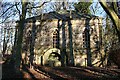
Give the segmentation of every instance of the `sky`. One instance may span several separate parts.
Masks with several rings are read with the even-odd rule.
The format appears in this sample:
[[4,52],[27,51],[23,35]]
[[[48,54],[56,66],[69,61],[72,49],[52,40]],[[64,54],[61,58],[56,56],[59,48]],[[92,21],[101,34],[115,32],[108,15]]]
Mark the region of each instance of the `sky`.
[[[91,0],[67,0],[65,1],[74,2],[79,2],[77,1],[84,2],[88,2],[93,1]],[[49,0],[26,0],[24,1],[31,2],[38,2],[51,1]],[[18,2],[22,0],[0,0],[1,3],[1,1],[8,2]],[[66,0],[50,0],[53,2],[61,2]],[[112,1],[112,2],[116,0],[106,0],[106,1],[111,2]],[[93,0],[94,1],[98,2],[97,1],[99,0]],[[117,0],[119,1],[120,1],[120,0]]]
[[[81,2],[86,2],[93,1],[91,0],[68,0],[66,1],[72,2],[76,2],[80,1]],[[5,2],[19,2],[21,0],[0,0],[0,2],[4,1]],[[35,1],[33,2],[37,1],[36,2],[40,1],[38,2],[42,1],[41,2],[45,1],[49,1],[51,0],[24,0],[28,2],[28,1],[31,2]],[[120,0],[104,0],[108,2],[113,2],[120,1]],[[53,0],[51,1],[53,2],[60,2],[61,1],[61,2],[65,0]],[[98,2],[97,1],[99,0],[93,0],[94,1]]]
[[[98,8],[96,13],[92,15],[100,16],[101,17],[105,17],[106,13],[105,12],[99,3],[98,4],[97,8]],[[69,2],[73,2],[84,1],[91,1],[89,0],[68,0]],[[4,2],[10,2],[19,1],[21,0],[0,0]],[[46,4],[44,8],[46,8],[48,12],[53,11],[49,9],[49,4],[47,4],[47,6]],[[97,4],[98,0],[93,0],[94,3],[90,6],[95,6]],[[14,17],[10,19],[17,19],[18,21],[18,16],[14,16]],[[48,0],[35,0],[37,2],[38,1],[42,1],[40,2],[45,1],[50,1]],[[52,0],[53,2],[56,1],[65,1],[63,0]],[[25,0],[28,1],[34,1],[32,0]],[[2,18],[0,18],[0,21],[2,21]],[[45,10],[44,11],[45,13]]]
[[[66,1],[73,2],[77,2],[79,1],[84,2],[82,1],[88,2],[92,0],[68,0]],[[37,2],[38,2],[51,1],[49,0],[24,0],[27,1],[34,2],[32,1]],[[0,0],[0,1],[5,2],[16,2],[17,1],[18,2],[22,0]],[[100,15],[102,14],[98,14],[101,12],[99,11],[103,11],[102,7],[100,8],[99,8],[98,12],[94,15],[101,16],[105,14]],[[53,2],[61,2],[65,0],[63,0],[50,0]],[[93,0],[93,2],[98,2],[98,0]],[[91,4],[94,6],[96,3]],[[48,6],[47,6],[48,8],[50,7]],[[100,6],[99,4],[98,6]],[[111,1],[113,0],[110,0]],[[108,1],[109,1],[109,0],[108,0]]]
[[97,7],[99,8],[96,13],[97,14],[93,14],[100,17],[103,17],[103,19],[106,15],[105,11],[103,9],[99,3],[98,0],[92,0],[95,2],[91,5],[95,6],[97,3],[98,1],[98,6]]
[[[106,17],[104,16],[106,15],[104,11],[100,5],[99,3],[98,5],[99,9],[98,10],[94,15],[102,17]],[[20,1],[18,0],[0,0],[1,1],[7,2],[11,2]],[[69,2],[76,2],[81,1],[81,0],[69,0]],[[96,2],[91,5],[94,6],[97,4],[98,0],[94,0],[92,1]],[[56,1],[64,1],[62,0],[53,0],[53,2]],[[4,26],[0,24],[0,33],[1,31],[1,27]],[[88,0],[82,0],[84,1],[90,1]],[[40,0],[41,1],[46,1],[44,0]],[[35,0],[35,1],[39,1],[39,0]],[[1,17],[0,20],[2,20]],[[1,37],[1,32],[0,35]],[[30,0],[32,1],[34,0]],[[101,12],[102,10],[102,14]],[[26,0],[26,1],[27,1],[28,0]],[[48,1],[49,0],[47,0],[47,1]],[[48,5],[49,5],[49,4],[48,3]],[[49,9],[49,6],[48,7]],[[1,40],[1,39],[0,38],[0,40]],[[1,44],[2,44],[2,43],[1,42]]]

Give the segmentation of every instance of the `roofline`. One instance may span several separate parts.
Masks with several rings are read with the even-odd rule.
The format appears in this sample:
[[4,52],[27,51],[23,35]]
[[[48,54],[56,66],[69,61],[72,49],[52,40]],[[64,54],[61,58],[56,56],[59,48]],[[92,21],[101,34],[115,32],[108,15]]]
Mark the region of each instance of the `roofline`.
[[[92,16],[89,14],[81,14],[73,10],[74,13],[72,14],[76,13],[74,14],[77,14],[78,18],[77,17],[75,18],[72,17],[71,19],[70,16],[67,15],[66,17],[66,14],[61,14],[58,12],[54,11],[47,13],[42,14],[37,16],[35,16],[25,19],[25,23],[26,22],[30,21],[31,22],[35,20],[40,20],[40,17],[42,21],[55,19],[62,20],[72,20],[79,19],[83,18],[88,19],[96,18],[103,19],[102,17],[92,15]],[[48,19],[44,19],[44,17],[42,20],[41,16],[43,15],[43,18],[45,14],[46,15],[49,14],[54,18],[49,19],[48,17]],[[70,11],[67,10],[68,15]],[[20,21],[15,21],[18,22]],[[54,14],[54,15],[53,16],[53,14]]]

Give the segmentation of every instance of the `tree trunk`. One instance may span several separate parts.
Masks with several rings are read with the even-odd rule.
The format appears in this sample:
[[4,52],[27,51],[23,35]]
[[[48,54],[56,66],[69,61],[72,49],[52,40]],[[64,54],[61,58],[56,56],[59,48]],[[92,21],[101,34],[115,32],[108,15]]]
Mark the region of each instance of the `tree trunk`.
[[70,51],[70,65],[73,66],[74,66],[74,61],[73,48],[72,35],[72,29],[71,25],[72,25],[69,19],[68,23],[68,27],[69,35],[69,39]]
[[[7,30],[7,33],[6,33],[6,28],[4,28],[3,51],[2,50],[3,58],[5,58],[5,54],[8,46],[7,46],[9,41],[10,33],[9,33],[9,30]],[[7,36],[7,38],[6,37]],[[7,35],[6,34],[7,34]]]
[[66,49],[66,43],[65,30],[65,22],[66,21],[62,20],[62,46],[61,55],[62,59],[61,60],[62,66],[65,66],[65,61]]
[[30,67],[31,69],[33,65],[34,55],[34,47],[35,43],[36,31],[36,25],[35,24],[36,20],[33,20],[32,30],[31,33],[30,46]]
[[24,27],[23,23],[24,24],[21,20],[19,23],[18,32],[18,38],[16,48],[15,61],[15,67],[16,69],[20,69],[21,60],[22,46],[23,32],[23,25]]
[[85,28],[85,41],[86,45],[85,43],[87,55],[87,66],[92,66],[91,54],[90,41],[90,28],[89,21],[91,21],[87,19],[86,21]]
[[22,1],[22,15],[20,17],[20,21],[18,23],[18,35],[17,39],[18,37],[17,42],[16,48],[15,61],[15,67],[17,73],[20,69],[21,63],[21,61],[22,47],[23,33],[25,21],[26,13],[26,8],[27,10],[26,6],[27,8],[27,2],[26,2],[23,0]]
[[105,0],[99,0],[99,2],[105,11],[110,17],[112,21],[116,28],[118,35],[119,41],[120,43],[120,35],[119,37],[120,33],[120,20],[116,12],[114,11],[112,7],[107,6],[107,4]]

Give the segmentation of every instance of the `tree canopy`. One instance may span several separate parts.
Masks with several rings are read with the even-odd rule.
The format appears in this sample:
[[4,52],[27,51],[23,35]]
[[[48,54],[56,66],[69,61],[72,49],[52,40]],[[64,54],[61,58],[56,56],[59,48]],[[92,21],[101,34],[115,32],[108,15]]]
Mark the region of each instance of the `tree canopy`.
[[90,9],[89,8],[92,3],[93,2],[79,2],[74,4],[75,10],[81,13],[90,13]]

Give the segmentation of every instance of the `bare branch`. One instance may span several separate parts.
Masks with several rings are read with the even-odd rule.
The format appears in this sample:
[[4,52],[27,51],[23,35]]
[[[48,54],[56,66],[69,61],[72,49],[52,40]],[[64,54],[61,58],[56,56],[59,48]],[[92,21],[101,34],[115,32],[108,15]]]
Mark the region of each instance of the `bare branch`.
[[19,10],[17,5],[20,5],[18,4],[20,3],[16,4],[18,3],[15,3],[16,8],[20,16],[20,10]]
[[11,14],[10,12],[5,18],[4,16],[4,20],[2,19],[4,21],[0,22],[1,25],[3,23],[9,18],[13,15],[15,15],[15,13]]
[[10,9],[14,7],[16,5],[13,5],[11,6],[4,11],[0,16],[1,17]]
[[106,2],[104,1],[106,0],[99,0],[99,2],[103,8],[110,17],[112,19],[113,23],[120,32],[120,27],[119,24],[120,26],[120,21],[118,20],[120,20],[118,16],[112,8],[108,6]]
[[39,6],[35,6],[27,8],[27,9],[38,8],[42,7],[43,5],[51,1],[52,0],[44,2]]

